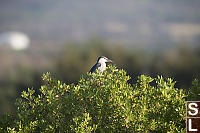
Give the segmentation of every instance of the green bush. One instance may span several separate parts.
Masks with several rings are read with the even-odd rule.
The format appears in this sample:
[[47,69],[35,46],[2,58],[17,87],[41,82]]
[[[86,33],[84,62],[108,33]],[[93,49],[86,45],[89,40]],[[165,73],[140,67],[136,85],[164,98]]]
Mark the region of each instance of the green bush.
[[42,93],[36,96],[34,89],[29,89],[21,94],[22,98],[18,99],[16,103],[18,109],[17,112],[17,117],[14,122],[14,125],[6,128],[1,127],[1,131],[10,132],[87,132],[185,132],[185,92],[181,89],[174,88],[175,81],[174,83],[169,77],[166,81],[160,75],[156,78],[152,78],[148,76],[141,75],[138,79],[136,83],[132,85],[128,83],[129,78],[124,70],[119,70],[114,66],[110,66],[102,75],[100,73],[83,75],[77,84],[66,85],[66,84],[56,80],[51,77],[50,73],[44,74],[42,78],[45,84],[38,90]]
[[192,86],[189,90],[188,95],[188,101],[200,101],[200,84],[198,79],[196,79],[192,82]]

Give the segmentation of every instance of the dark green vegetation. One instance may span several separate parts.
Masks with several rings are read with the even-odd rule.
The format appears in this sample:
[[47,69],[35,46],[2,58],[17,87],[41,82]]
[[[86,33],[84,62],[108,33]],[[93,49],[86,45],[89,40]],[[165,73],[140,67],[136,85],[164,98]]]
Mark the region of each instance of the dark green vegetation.
[[[0,131],[3,132],[77,132],[108,132],[112,131],[115,132],[119,131],[124,132],[185,132],[185,99],[186,95],[185,91],[174,87],[175,83],[171,78],[165,79],[161,76],[154,78],[142,75],[137,78],[137,82],[133,84],[128,83],[129,77],[124,70],[116,69],[116,67],[110,65],[109,67],[102,75],[98,73],[94,75],[92,74],[84,74],[79,80],[77,84],[71,84],[69,85],[55,79],[48,73],[43,75],[42,77],[44,84],[38,89],[28,89],[28,91],[23,91],[21,97],[16,101],[17,111],[16,117],[9,116],[5,116],[0,123]],[[36,94],[35,91],[39,91],[39,94]]]
[[190,88],[188,93],[189,95],[188,96],[188,100],[193,101],[200,101],[200,84],[199,80],[195,79],[192,83],[192,87]]

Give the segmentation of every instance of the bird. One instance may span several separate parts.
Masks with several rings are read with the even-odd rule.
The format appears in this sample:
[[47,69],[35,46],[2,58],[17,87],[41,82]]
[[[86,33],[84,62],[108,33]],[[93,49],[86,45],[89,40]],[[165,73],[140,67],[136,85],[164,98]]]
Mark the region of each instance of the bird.
[[113,62],[113,61],[104,56],[99,56],[101,57],[98,57],[96,64],[91,68],[89,72],[92,73],[94,73],[97,69],[100,73],[104,73],[103,72],[106,68],[106,62]]

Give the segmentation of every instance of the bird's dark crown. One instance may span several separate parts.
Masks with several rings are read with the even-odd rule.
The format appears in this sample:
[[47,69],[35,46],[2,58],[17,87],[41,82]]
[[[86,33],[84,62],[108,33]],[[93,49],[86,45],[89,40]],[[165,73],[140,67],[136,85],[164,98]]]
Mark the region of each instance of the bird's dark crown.
[[97,62],[102,58],[106,58],[106,59],[108,58],[104,56],[100,56],[100,58],[99,56]]

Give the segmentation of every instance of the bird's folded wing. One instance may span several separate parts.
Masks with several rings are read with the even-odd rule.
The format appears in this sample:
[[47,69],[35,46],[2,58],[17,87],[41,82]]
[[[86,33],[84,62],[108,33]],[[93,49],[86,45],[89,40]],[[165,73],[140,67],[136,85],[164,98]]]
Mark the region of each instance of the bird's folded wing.
[[96,63],[90,70],[89,72],[93,73],[93,71],[94,73],[96,69],[102,65],[100,63]]

